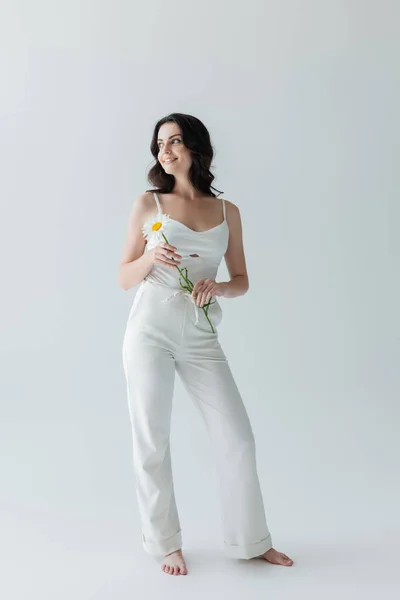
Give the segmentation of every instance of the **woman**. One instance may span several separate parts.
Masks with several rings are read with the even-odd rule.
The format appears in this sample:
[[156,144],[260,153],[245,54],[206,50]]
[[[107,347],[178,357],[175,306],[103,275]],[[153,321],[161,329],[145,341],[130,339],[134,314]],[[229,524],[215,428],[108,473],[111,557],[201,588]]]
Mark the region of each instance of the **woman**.
[[[150,147],[156,163],[149,173],[149,181],[157,189],[140,195],[134,202],[129,221],[128,232],[119,269],[119,285],[126,290],[140,283],[128,318],[123,345],[123,360],[133,438],[133,456],[144,549],[152,555],[163,555],[162,570],[170,574],[188,574],[182,551],[182,539],[174,492],[169,441],[172,400],[176,370],[205,420],[213,447],[220,477],[225,554],[234,558],[262,558],[272,563],[290,566],[294,561],[272,548],[271,536],[267,526],[256,466],[255,443],[247,413],[218,339],[217,328],[223,315],[217,297],[233,298],[248,292],[248,280],[243,249],[240,213],[235,204],[225,200],[217,200],[210,183],[215,179],[210,170],[213,154],[209,133],[201,121],[190,115],[174,113],[158,120]],[[231,278],[226,282],[216,282],[215,277],[223,256]]]

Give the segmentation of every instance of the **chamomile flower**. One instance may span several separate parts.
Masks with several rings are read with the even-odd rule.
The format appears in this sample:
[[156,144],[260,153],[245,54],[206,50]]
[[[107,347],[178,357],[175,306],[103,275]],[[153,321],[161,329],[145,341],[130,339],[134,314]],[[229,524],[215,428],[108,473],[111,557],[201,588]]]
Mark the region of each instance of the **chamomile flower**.
[[169,215],[162,213],[151,217],[145,221],[142,227],[143,236],[147,239],[151,237],[158,242],[162,241],[163,237],[162,236],[165,224],[170,220]]

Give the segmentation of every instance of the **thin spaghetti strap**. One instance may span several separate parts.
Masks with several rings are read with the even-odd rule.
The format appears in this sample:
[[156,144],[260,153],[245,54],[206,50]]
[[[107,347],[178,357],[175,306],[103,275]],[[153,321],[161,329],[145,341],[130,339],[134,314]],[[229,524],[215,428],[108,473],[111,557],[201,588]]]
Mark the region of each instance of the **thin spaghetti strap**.
[[156,202],[159,214],[163,213],[162,212],[161,206],[159,201],[158,196],[156,192],[153,192],[154,197]]
[[226,221],[226,208],[225,201],[222,197],[221,199],[222,201],[223,211],[224,221]]

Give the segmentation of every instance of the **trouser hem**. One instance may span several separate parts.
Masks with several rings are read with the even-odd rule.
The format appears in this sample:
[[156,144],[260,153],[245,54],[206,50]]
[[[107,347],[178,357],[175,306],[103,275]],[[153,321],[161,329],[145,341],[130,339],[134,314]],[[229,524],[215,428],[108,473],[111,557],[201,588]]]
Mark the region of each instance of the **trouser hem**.
[[182,537],[180,529],[178,532],[169,538],[158,542],[152,542],[146,541],[144,536],[142,533],[142,543],[144,548],[147,553],[154,555],[165,555],[180,549],[182,548]]
[[257,543],[243,546],[227,544],[228,543],[224,542],[225,550],[226,555],[231,558],[250,559],[261,555],[268,551],[272,547],[272,543],[271,534],[267,537]]

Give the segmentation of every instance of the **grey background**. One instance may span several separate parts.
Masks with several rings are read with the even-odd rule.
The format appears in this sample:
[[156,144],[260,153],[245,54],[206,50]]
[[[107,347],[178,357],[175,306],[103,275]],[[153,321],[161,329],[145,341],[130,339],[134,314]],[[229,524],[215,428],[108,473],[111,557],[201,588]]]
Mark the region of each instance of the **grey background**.
[[[1,7],[1,182],[1,456],[0,543],[3,597],[44,599],[173,598],[233,597],[316,598],[395,597],[394,559],[400,533],[398,460],[399,388],[399,174],[399,5],[393,1],[315,1],[169,2],[3,0]],[[262,561],[235,561],[224,557],[215,469],[204,425],[177,377],[171,436],[176,494],[190,576],[168,578],[142,549],[131,458],[131,437],[121,353],[124,328],[135,290],[122,291],[116,279],[132,201],[147,188],[146,174],[153,161],[148,147],[156,120],[172,111],[193,113],[208,126],[215,149],[215,184],[241,211],[250,290],[244,297],[220,300],[224,313],[219,333],[250,417],[257,443],[258,467],[274,547],[295,559],[293,568],[274,567]],[[218,279],[228,279],[224,263]]]

